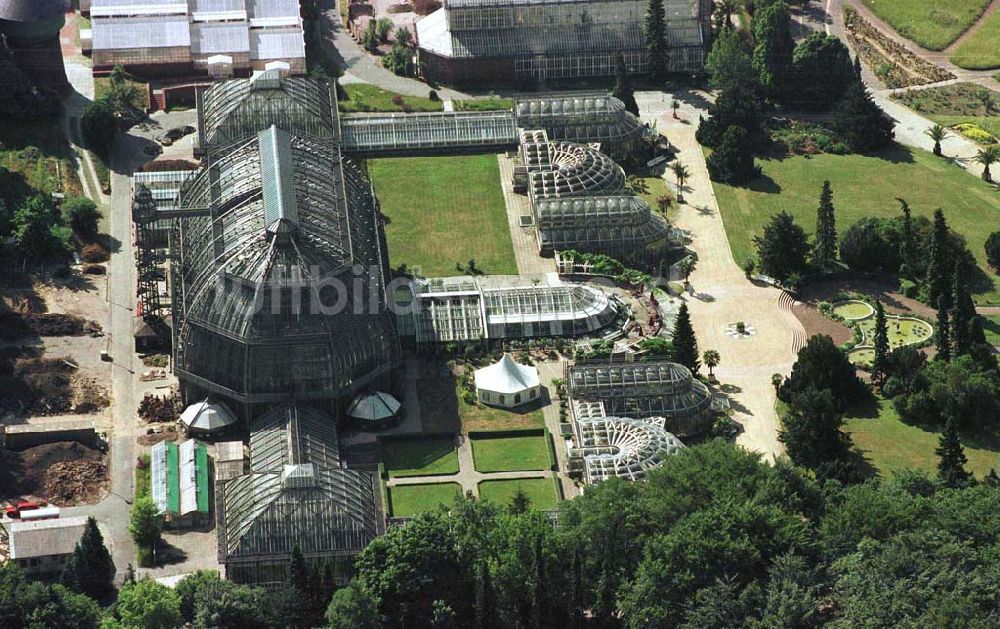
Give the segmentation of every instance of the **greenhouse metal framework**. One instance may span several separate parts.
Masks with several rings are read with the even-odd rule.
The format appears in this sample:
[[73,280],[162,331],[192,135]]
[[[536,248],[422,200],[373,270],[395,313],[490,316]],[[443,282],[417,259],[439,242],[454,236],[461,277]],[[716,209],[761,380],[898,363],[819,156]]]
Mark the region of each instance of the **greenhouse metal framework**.
[[[178,219],[172,235],[175,342],[175,366],[185,398],[215,394],[233,403],[247,419],[265,405],[291,399],[330,403],[332,411],[368,386],[389,376],[399,360],[397,336],[385,303],[385,244],[370,185],[359,165],[341,157],[330,130],[336,128],[334,108],[317,112],[314,120],[302,114],[302,99],[314,98],[321,102],[328,89],[300,90],[305,79],[285,79],[256,85],[243,81],[244,89],[234,91],[245,106],[214,105],[205,111],[206,165],[183,183],[176,205],[185,217]],[[232,85],[221,83],[207,91],[204,102],[215,102],[214,90],[233,91]],[[302,136],[275,126],[279,122],[295,127],[291,119],[305,126]],[[244,139],[255,114],[260,132]],[[292,103],[291,113],[265,104]],[[334,123],[325,126],[317,121],[329,115]]]
[[667,431],[683,436],[701,432],[710,427],[712,396],[706,385],[694,377],[685,366],[667,361],[612,362],[608,360],[588,360],[567,366],[565,374],[569,396],[574,400],[600,401],[608,415],[634,418],[665,417]]
[[661,417],[638,419],[619,417],[597,417],[577,420],[575,424],[575,445],[568,452],[571,470],[577,466],[577,461],[582,463],[581,471],[585,481],[593,485],[614,476],[634,481],[643,479],[648,471],[662,465],[665,457],[673,455],[685,446],[677,437],[665,429],[665,419]]
[[607,254],[619,260],[648,260],[676,243],[665,219],[652,211],[646,202],[638,197],[625,195],[538,199],[533,203],[534,221],[540,252],[544,255],[550,255],[557,250],[574,250]]
[[[481,83],[486,76],[493,82],[608,76],[614,75],[618,58],[623,58],[628,72],[635,74],[646,72],[647,64],[644,48],[643,21],[649,4],[643,0],[445,0],[441,9],[416,22],[421,64],[430,78],[448,83]],[[669,69],[674,72],[695,72],[701,70],[710,31],[711,0],[664,0]]]
[[251,425],[250,454],[251,472],[221,484],[219,492],[219,561],[225,564],[227,578],[236,582],[269,587],[279,587],[287,581],[287,567],[294,547],[298,546],[306,560],[319,567],[329,563],[338,581],[346,581],[351,575],[353,560],[381,531],[380,519],[375,506],[374,477],[369,473],[340,467],[334,419],[316,408],[300,405],[274,406]]
[[519,153],[524,169],[515,169],[515,190],[525,189],[532,200],[615,193],[624,189],[625,177],[623,169],[609,157],[593,146],[566,142],[550,141],[547,133],[543,130],[527,130],[521,132]]
[[510,111],[488,111],[484,112],[440,112],[405,114],[371,115],[341,118],[342,148],[345,152],[368,154],[389,154],[412,151],[428,151],[461,148],[494,148],[501,149],[516,144],[517,131],[515,118]]
[[528,283],[528,278],[493,276],[488,278],[454,277],[412,281],[408,289],[396,292],[396,307],[400,322],[400,334],[416,337],[416,342],[446,342],[581,335],[598,333],[619,319],[619,305],[600,290],[588,286],[574,285],[534,278],[538,283]]

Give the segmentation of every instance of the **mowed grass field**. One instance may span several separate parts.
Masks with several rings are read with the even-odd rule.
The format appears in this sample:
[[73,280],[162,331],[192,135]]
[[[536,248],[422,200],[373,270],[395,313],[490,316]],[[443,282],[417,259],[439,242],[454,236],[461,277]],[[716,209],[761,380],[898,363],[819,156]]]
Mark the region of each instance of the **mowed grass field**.
[[386,226],[390,263],[394,269],[404,263],[411,271],[418,266],[423,276],[434,277],[463,274],[455,267],[458,262],[464,267],[473,258],[479,271],[489,274],[517,274],[517,268],[507,218],[496,154],[458,156],[372,159],[368,163],[375,191],[387,220]]
[[479,472],[525,471],[539,471],[549,469],[552,464],[546,439],[542,434],[535,436],[477,437],[472,439],[472,446],[475,469]]
[[955,64],[963,68],[975,70],[984,70],[1000,68],[1000,12],[994,12],[984,18],[978,29],[952,50],[950,60]]
[[407,485],[396,486],[387,488],[393,517],[409,517],[425,511],[436,509],[439,505],[451,503],[454,497],[461,494],[461,484],[448,482],[446,483]]
[[552,478],[534,478],[530,479],[480,481],[478,486],[480,498],[505,506],[509,505],[519,488],[526,495],[532,508],[542,510],[555,508],[558,503],[558,495]]
[[881,18],[887,22],[901,35],[930,50],[943,50],[971,26],[982,14],[990,0],[863,0],[865,5]]
[[746,187],[736,187],[713,182],[735,261],[739,263],[757,255],[752,238],[763,233],[763,228],[773,215],[783,210],[793,215],[800,226],[810,235],[814,230],[819,194],[824,180],[829,178],[833,190],[838,234],[843,234],[854,222],[864,217],[895,217],[901,212],[897,197],[907,199],[914,215],[931,218],[936,208],[943,208],[950,227],[963,236],[992,286],[974,295],[979,303],[1000,303],[997,277],[987,269],[984,249],[985,237],[1000,224],[1000,194],[996,189],[955,165],[922,150],[895,145],[876,156],[822,154],[809,157],[801,156],[778,159],[757,159],[764,173]]
[[384,440],[382,446],[384,463],[390,477],[445,475],[455,474],[460,470],[454,437],[443,436],[403,440]]
[[[879,400],[878,417],[845,417],[845,429],[852,437],[855,450],[883,477],[888,477],[897,472],[907,469],[913,469],[935,474],[938,460],[935,450],[939,443],[940,433],[930,431],[903,423],[899,418],[890,401]],[[981,480],[993,467],[1000,471],[1000,452],[995,448],[983,446],[963,437],[964,452],[969,462],[966,468]]]

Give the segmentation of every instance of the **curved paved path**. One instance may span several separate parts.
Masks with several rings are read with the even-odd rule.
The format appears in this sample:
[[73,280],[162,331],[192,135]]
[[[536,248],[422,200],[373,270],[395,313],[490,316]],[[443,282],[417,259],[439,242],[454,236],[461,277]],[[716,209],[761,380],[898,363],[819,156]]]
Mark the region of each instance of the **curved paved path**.
[[[741,267],[733,258],[723,222],[709,177],[702,150],[695,138],[698,115],[704,115],[705,94],[678,94],[680,120],[675,120],[670,112],[671,96],[656,92],[645,92],[636,94],[643,120],[654,121],[678,151],[678,158],[690,171],[676,225],[692,234],[691,248],[699,254],[698,263],[690,278],[692,292],[683,296],[690,310],[700,350],[715,349],[721,354],[721,365],[714,370],[725,392],[729,393],[736,419],[744,429],[737,442],[749,449],[761,452],[771,459],[785,451],[778,439],[779,422],[775,409],[775,393],[771,383],[772,373],[789,373],[798,349],[805,342],[805,330],[792,313],[790,297],[778,289],[758,286],[746,279]],[[726,327],[738,321],[756,329],[753,336],[733,339]],[[672,189],[675,183],[672,175],[666,174],[668,184]]]

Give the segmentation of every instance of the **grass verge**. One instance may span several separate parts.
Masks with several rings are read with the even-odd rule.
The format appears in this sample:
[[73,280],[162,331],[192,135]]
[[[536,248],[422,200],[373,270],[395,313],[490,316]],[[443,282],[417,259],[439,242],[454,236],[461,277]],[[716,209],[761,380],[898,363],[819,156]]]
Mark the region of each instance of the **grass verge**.
[[930,50],[939,51],[947,47],[979,19],[990,0],[948,0],[948,2],[925,2],[910,0],[863,0],[864,4],[883,20],[887,22],[901,35]]
[[151,479],[150,454],[143,454],[138,457],[143,462],[143,466],[136,466],[135,473],[135,487],[134,494],[136,498],[143,496],[151,496]]
[[972,83],[964,82],[950,85],[902,93],[893,98],[935,122],[944,126],[951,127],[958,124],[969,123],[976,125],[994,136],[1000,138],[1000,112],[986,107],[985,102],[988,96],[992,95],[994,101],[1000,100],[1000,94],[985,87]]
[[459,463],[454,438],[446,436],[417,439],[384,440],[382,444],[383,456],[386,469],[390,477],[446,475],[456,474],[459,470]]
[[404,96],[369,84],[347,84],[342,86],[343,91],[347,94],[348,99],[338,101],[338,107],[341,112],[416,112],[443,111],[443,103],[439,100],[421,97]]
[[461,494],[461,486],[457,483],[447,483],[406,485],[387,487],[393,517],[409,517],[425,511],[433,510],[440,505],[450,503],[454,497]]
[[[879,400],[877,415],[872,417],[849,416],[845,418],[845,429],[852,437],[855,449],[881,476],[886,477],[904,469],[915,469],[935,474],[938,458],[935,452],[939,441],[940,433],[905,424],[899,418],[890,401]],[[999,449],[993,445],[984,445],[977,440],[963,437],[964,450],[969,461],[967,468],[980,479],[991,469],[999,467],[998,462]]]
[[386,223],[390,262],[394,268],[404,263],[411,270],[418,267],[423,275],[430,277],[461,274],[456,265],[464,266],[473,258],[480,272],[491,274],[517,274],[517,267],[508,224],[497,159],[493,153],[459,156],[373,159],[369,161],[371,177]]
[[456,111],[487,111],[508,110],[513,108],[514,103],[512,99],[491,96],[486,98],[457,100],[452,102]]
[[995,12],[985,18],[979,28],[953,50],[950,60],[960,67],[973,70],[986,70],[1000,68],[1000,12]]
[[540,510],[554,509],[559,501],[551,478],[533,478],[531,479],[499,480],[491,480],[483,481],[478,484],[480,498],[505,506],[509,505],[519,488],[528,497],[531,507]]
[[488,437],[480,436],[472,438],[472,447],[475,469],[480,472],[523,471],[541,471],[550,469],[552,464],[547,444],[543,434],[535,436],[504,436]]
[[829,179],[833,188],[838,232],[844,233],[851,224],[864,217],[893,217],[899,214],[898,196],[907,199],[914,214],[930,218],[936,208],[943,208],[950,227],[965,237],[968,246],[986,275],[975,297],[978,303],[998,303],[1000,296],[995,276],[986,266],[984,243],[990,229],[1000,221],[995,189],[959,167],[924,151],[895,144],[889,148],[872,156],[823,154],[758,160],[763,174],[743,188],[713,182],[735,261],[742,261],[756,254],[752,239],[763,232],[763,228],[773,215],[783,210],[791,213],[807,233],[813,232],[819,194],[824,180]]

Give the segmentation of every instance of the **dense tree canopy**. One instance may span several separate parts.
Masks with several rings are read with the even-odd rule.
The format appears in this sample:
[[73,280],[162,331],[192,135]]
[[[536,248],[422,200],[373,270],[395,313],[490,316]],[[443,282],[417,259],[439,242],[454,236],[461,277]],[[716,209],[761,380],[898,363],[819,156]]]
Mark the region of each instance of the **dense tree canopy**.
[[758,6],[751,23],[755,45],[752,60],[752,64],[757,74],[758,80],[765,93],[774,98],[780,98],[787,83],[787,74],[791,66],[794,43],[790,31],[791,19],[788,6],[784,1],[779,0],[762,7]]
[[763,235],[754,237],[760,263],[759,268],[763,273],[783,281],[796,274],[802,273],[806,267],[810,247],[804,230],[794,222],[794,218],[787,212],[782,212],[773,216],[770,222],[765,226]]
[[858,77],[848,88],[843,97],[832,112],[831,126],[838,134],[846,145],[855,153],[870,153],[888,146],[894,137],[894,123],[873,100]]
[[74,593],[62,585],[51,585],[29,581],[21,570],[15,565],[9,563],[0,567],[0,627],[7,629],[39,629],[53,627],[69,629],[96,629],[100,619],[100,610],[96,602],[84,595]]
[[864,401],[869,395],[867,388],[857,376],[855,367],[848,359],[845,353],[835,345],[830,337],[825,335],[813,335],[799,352],[791,373],[780,388],[780,398],[788,403],[796,396],[813,389],[818,391],[829,390],[832,394],[835,407],[841,411],[856,403]]
[[721,90],[727,90],[741,84],[753,86],[756,80],[755,72],[751,62],[751,49],[745,33],[732,29],[725,29],[720,32],[715,39],[705,62],[705,69],[708,74],[711,87]]
[[799,43],[794,49],[790,74],[786,82],[788,86],[783,100],[789,105],[807,111],[825,111],[831,109],[839,100],[854,80],[853,66],[848,49],[838,37],[815,31]]

